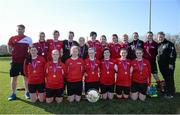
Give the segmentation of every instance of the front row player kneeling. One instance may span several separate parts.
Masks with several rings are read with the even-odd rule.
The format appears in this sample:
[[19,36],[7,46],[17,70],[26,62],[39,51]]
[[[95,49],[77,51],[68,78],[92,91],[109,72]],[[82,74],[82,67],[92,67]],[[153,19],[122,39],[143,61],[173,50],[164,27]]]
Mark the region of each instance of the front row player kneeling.
[[66,73],[67,89],[68,101],[71,102],[75,101],[79,102],[81,100],[82,90],[82,80],[84,73],[84,63],[82,59],[78,57],[79,49],[77,46],[72,46],[70,53],[71,53],[71,58],[67,59],[65,64],[66,66]]
[[130,91],[131,85],[131,74],[130,70],[131,68],[131,64],[130,60],[129,60],[126,58],[128,53],[126,52],[128,51],[124,48],[123,47],[120,51],[120,56],[122,57],[118,59],[116,63],[118,67],[117,73],[116,86],[116,94],[118,99],[122,99],[123,98],[125,99],[129,98]]
[[26,60],[25,58],[24,67],[24,72],[27,78],[28,82],[28,89],[30,94],[31,102],[35,102],[39,99],[40,102],[43,102],[44,100],[44,80],[45,82],[44,77],[44,67],[46,63],[45,59],[42,57],[37,55],[38,52],[35,46],[30,46],[32,47],[29,47],[30,54],[28,58]]
[[50,61],[46,64],[45,68],[46,76],[45,74],[46,83],[45,81],[46,87],[46,102],[49,103],[53,102],[54,100],[58,103],[62,102],[63,98],[64,90],[64,79],[65,69],[65,65],[59,60],[60,52],[56,49],[52,51],[52,61]]
[[112,100],[114,96],[114,92],[115,76],[115,65],[114,61],[110,59],[110,50],[107,48],[105,48],[103,52],[103,59],[100,64],[100,86],[102,97],[105,101],[107,98],[111,100],[111,98]]
[[134,60],[133,60],[131,64],[132,64],[133,71],[132,72],[132,79],[131,96],[132,100],[137,100],[138,98],[142,101],[145,101],[146,97],[146,95],[147,89],[150,84],[151,76],[151,68],[148,60],[144,59],[143,59],[142,55],[143,57],[143,50],[139,48],[138,47],[135,51],[136,57],[138,57]]

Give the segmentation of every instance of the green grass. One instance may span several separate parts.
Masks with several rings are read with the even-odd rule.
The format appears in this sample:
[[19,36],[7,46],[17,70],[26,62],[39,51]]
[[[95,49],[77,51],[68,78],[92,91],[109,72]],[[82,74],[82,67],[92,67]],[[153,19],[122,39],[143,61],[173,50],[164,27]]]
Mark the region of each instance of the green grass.
[[[77,102],[71,103],[70,103],[65,100],[61,104],[51,103],[53,104],[40,103],[36,103],[34,104],[29,101],[31,100],[26,100],[24,96],[24,91],[17,91],[17,95],[18,99],[14,101],[8,101],[7,99],[11,92],[10,89],[10,83],[9,70],[10,66],[9,65],[10,61],[6,58],[0,58],[0,114],[35,114],[52,113],[50,114],[64,113],[68,114],[69,113],[100,113],[108,114],[115,113],[125,113],[123,114],[132,113],[160,113],[180,113],[180,76],[179,78],[180,72],[180,59],[177,59],[175,74],[176,89],[177,93],[174,99],[169,100],[162,98],[164,97],[152,98],[148,98],[145,102],[135,101],[128,100],[124,101],[117,100],[115,99],[111,101],[103,101],[101,100],[96,103],[90,103],[84,100],[78,103]],[[20,87],[23,85],[22,80],[22,76],[19,76],[19,80],[18,87]]]

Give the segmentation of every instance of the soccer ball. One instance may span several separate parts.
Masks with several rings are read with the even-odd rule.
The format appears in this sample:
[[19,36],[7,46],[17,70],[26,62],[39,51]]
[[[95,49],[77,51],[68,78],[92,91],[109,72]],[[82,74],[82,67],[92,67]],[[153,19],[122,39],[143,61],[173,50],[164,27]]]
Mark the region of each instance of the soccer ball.
[[98,101],[100,97],[100,96],[99,92],[93,89],[90,89],[87,93],[86,97],[88,101],[93,103]]

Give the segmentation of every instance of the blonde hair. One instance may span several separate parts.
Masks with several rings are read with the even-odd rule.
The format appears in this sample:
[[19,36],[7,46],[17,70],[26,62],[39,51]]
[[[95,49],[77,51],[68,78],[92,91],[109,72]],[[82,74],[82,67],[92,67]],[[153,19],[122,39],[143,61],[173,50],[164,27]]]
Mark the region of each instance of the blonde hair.
[[79,47],[77,46],[72,46],[70,52],[71,56],[74,49],[77,49],[79,53]]

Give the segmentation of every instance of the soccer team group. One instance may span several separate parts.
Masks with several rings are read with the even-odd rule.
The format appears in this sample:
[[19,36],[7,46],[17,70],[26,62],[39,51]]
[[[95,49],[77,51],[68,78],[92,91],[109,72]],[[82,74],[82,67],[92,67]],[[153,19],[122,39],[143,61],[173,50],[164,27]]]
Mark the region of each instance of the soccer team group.
[[166,83],[165,92],[167,98],[173,98],[175,92],[174,77],[174,73],[176,57],[176,51],[173,43],[167,40],[163,32],[159,32],[157,35],[158,43],[153,40],[153,32],[147,32],[147,41],[145,42],[139,39],[138,32],[132,33],[133,41],[129,43],[127,34],[124,34],[120,43],[117,34],[112,34],[112,40],[109,44],[105,35],[101,35],[100,41],[96,40],[97,34],[95,31],[90,33],[91,40],[89,40],[85,43],[85,37],[80,37],[78,42],[74,40],[74,32],[70,31],[67,40],[59,40],[60,33],[56,29],[53,33],[53,39],[45,40],[45,33],[40,31],[39,38],[39,42],[35,43],[32,43],[32,39],[24,34],[25,30],[25,25],[18,25],[17,28],[18,35],[10,37],[8,44],[9,46],[9,51],[12,55],[12,59],[10,71],[12,93],[8,99],[9,100],[16,100],[16,93],[17,79],[20,74],[24,76],[25,90],[25,97],[30,98],[33,103],[37,101],[50,103],[54,101],[58,103],[63,102],[64,93],[68,94],[66,99],[70,102],[76,101],[79,102],[84,91],[86,95],[90,89],[94,89],[101,93],[102,99],[113,99],[115,95],[119,99],[128,99],[145,101],[147,90],[151,83],[151,72],[158,85],[161,82],[157,74],[156,58],[157,58],[160,71]]

